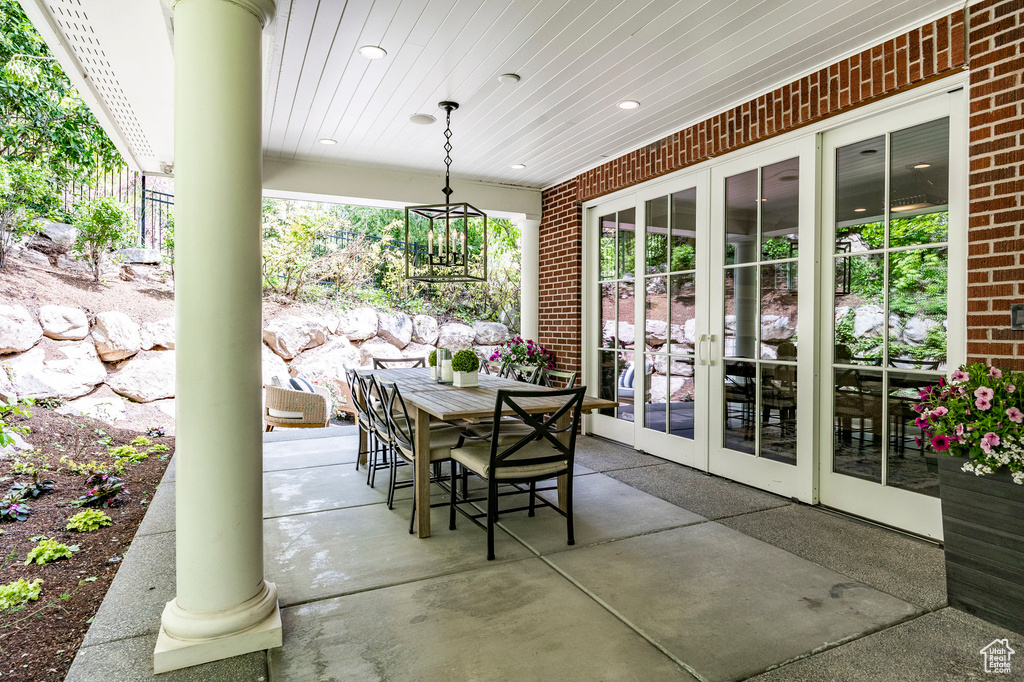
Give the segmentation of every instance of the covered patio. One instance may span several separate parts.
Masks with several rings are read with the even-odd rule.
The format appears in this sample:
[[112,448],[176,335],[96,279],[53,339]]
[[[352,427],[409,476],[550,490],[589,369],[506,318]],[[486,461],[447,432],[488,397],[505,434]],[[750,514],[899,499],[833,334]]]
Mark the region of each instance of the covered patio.
[[[1018,1],[700,2],[421,0],[340,3],[305,0],[19,0],[131,166],[175,178],[177,457],[68,677],[87,680],[116,667],[135,678],[307,680],[356,679],[942,679],[977,672],[980,648],[1007,631],[946,607],[942,519],[934,457],[913,440],[913,395],[967,360],[1024,369],[1024,331],[1011,325],[1010,310],[1024,291],[1020,179],[1024,9]],[[588,396],[619,403],[585,418],[577,459],[576,546],[566,548],[560,517],[500,518],[495,562],[486,562],[483,534],[470,524],[423,523],[430,487],[417,489],[420,538],[408,534],[408,500],[391,510],[355,469],[359,438],[335,427],[300,437],[262,433],[260,211],[263,196],[400,208],[442,201],[440,104],[459,101],[454,127],[453,198],[521,224],[521,333],[555,351],[560,368],[578,372]],[[904,266],[911,258],[927,259],[938,276]]]
[[[584,438],[577,449],[577,546],[565,547],[560,517],[545,508],[533,519],[513,514],[501,520],[496,562],[485,561],[484,533],[466,522],[449,532],[444,509],[434,509],[435,533],[428,543],[408,535],[409,490],[399,491],[395,510],[387,510],[384,485],[371,489],[355,466],[358,438],[353,429],[334,427],[302,439],[295,431],[267,434],[263,462],[266,574],[279,588],[285,646],[161,675],[166,680],[520,679],[797,680],[959,679],[977,668],[977,651],[1000,633],[1000,628],[946,607],[942,551],[929,543],[698,472],[594,438]],[[75,682],[116,672],[119,680],[150,680],[150,657],[162,604],[173,596],[175,471],[171,467],[67,678]]]

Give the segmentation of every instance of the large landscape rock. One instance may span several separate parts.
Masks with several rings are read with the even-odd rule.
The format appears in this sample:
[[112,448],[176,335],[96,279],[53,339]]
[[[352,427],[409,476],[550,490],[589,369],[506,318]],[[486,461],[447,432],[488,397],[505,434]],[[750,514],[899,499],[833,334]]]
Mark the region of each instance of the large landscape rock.
[[665,356],[657,355],[653,357],[653,366],[655,373],[663,375],[668,375],[688,377],[693,376],[694,370],[693,361],[673,356]]
[[373,358],[398,358],[403,357],[402,351],[390,343],[379,337],[375,337],[366,341],[359,347],[360,357],[360,364],[364,367],[371,367],[373,363]]
[[471,348],[475,342],[476,334],[472,327],[463,323],[449,322],[440,327],[437,345],[440,348],[445,348],[453,351],[458,350]]
[[436,345],[439,334],[439,326],[437,321],[434,317],[425,315],[417,315],[413,318],[414,330],[414,334],[413,339],[416,343],[428,345]]
[[762,315],[761,320],[761,339],[766,343],[777,344],[788,340],[792,338],[796,331],[794,326],[791,326],[789,316],[780,315]]
[[322,321],[314,318],[289,315],[273,319],[264,327],[262,335],[263,340],[271,350],[286,360],[290,360],[303,351],[326,343],[328,330]]
[[402,357],[411,358],[426,358],[431,351],[435,350],[434,345],[423,344],[412,342],[402,350]]
[[97,314],[92,329],[93,340],[100,358],[106,362],[113,362],[122,360],[136,354],[141,348],[142,344],[139,325],[126,315],[118,311],[108,311]]
[[[670,396],[676,399],[675,397],[689,380],[685,377],[679,376],[670,376],[666,382],[666,374],[655,373],[651,376],[650,399],[652,403],[664,403]],[[662,406],[661,410],[665,410],[664,406]]]
[[77,237],[77,229],[72,225],[55,222],[47,222],[41,232],[56,245],[66,252],[72,248]]
[[118,250],[116,253],[126,262],[130,264],[158,264],[162,262],[162,256],[159,249],[130,247]]
[[62,340],[82,340],[89,334],[89,324],[85,312],[75,307],[56,305],[42,305],[39,311],[39,319],[44,335],[51,339]]
[[175,351],[143,351],[106,379],[107,385],[117,393],[138,402],[150,402],[161,399],[175,397]]
[[635,326],[627,322],[619,322],[616,333],[616,324],[614,320],[604,321],[602,333],[607,343],[613,342],[615,338],[618,338],[620,345],[631,346],[635,343]]
[[903,331],[903,341],[909,345],[918,346],[923,345],[927,338],[929,331],[934,328],[940,326],[938,321],[918,315],[916,315],[908,320]]
[[16,395],[20,398],[41,398],[54,397],[75,398],[89,393],[106,378],[106,371],[92,343],[85,341],[58,341],[46,340],[30,350],[9,360],[9,371],[0,371],[0,393]]
[[400,350],[405,347],[412,341],[414,330],[413,321],[406,313],[378,312],[378,328],[377,335]]
[[283,382],[290,376],[288,366],[283,359],[272,351],[264,344],[262,346],[262,361],[261,365],[262,373],[262,380],[264,385],[272,384],[272,377],[278,376]]
[[497,345],[503,343],[508,339],[509,333],[507,326],[503,324],[495,322],[476,322],[473,326],[475,334],[475,343],[478,345]]
[[334,337],[325,344],[304,353],[291,363],[291,368],[300,376],[309,380],[320,379],[332,385],[336,395],[344,395],[347,385],[345,373],[346,369],[355,369],[361,366],[362,360],[360,351],[346,337]]
[[341,316],[336,333],[345,336],[351,341],[359,341],[372,338],[377,335],[379,322],[377,312],[371,308],[364,307],[347,311]]
[[853,333],[856,338],[875,336],[882,334],[885,328],[886,323],[886,319],[884,311],[882,307],[877,305],[867,305],[856,308],[855,312]]
[[646,320],[646,344],[652,347],[659,347],[664,345],[668,339],[668,331],[669,327],[666,321],[660,320]]
[[33,318],[24,306],[18,305],[0,305],[0,354],[8,354],[26,351],[33,347],[43,336],[43,330],[39,323]]
[[142,350],[175,350],[175,321],[173,317],[169,317],[158,321],[145,323],[140,329],[141,347]]
[[125,418],[126,414],[125,400],[117,396],[96,397],[92,396],[86,396],[67,403],[55,411],[60,414],[89,417],[110,424]]

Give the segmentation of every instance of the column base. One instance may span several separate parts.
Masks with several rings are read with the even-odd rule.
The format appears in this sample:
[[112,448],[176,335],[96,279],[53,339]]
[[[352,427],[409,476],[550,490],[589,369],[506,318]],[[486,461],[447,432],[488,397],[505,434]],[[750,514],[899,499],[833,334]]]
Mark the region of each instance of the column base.
[[232,657],[256,651],[281,647],[283,638],[280,607],[275,603],[273,610],[263,621],[245,630],[222,637],[200,640],[179,640],[168,635],[161,624],[154,652],[154,673],[157,674]]

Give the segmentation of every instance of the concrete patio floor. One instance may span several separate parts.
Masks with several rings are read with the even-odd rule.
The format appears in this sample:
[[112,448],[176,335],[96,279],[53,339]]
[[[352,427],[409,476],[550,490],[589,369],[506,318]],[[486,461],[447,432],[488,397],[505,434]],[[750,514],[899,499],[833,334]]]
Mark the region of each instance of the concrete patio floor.
[[[266,578],[277,583],[285,629],[284,647],[154,677],[151,672],[153,646],[163,604],[174,596],[174,471],[170,468],[66,679],[266,681],[393,680],[760,680],[958,680],[986,678],[979,651],[994,639],[1008,637],[1017,650],[1024,638],[946,607],[942,550],[919,540],[714,477],[593,438],[580,438],[575,487],[577,545],[566,547],[563,519],[545,507],[533,519],[520,512],[501,518],[493,563],[485,560],[485,534],[461,516],[457,531],[448,530],[446,507],[432,510],[433,537],[422,541],[408,534],[411,489],[400,491],[393,511],[384,504],[387,475],[378,476],[376,489],[365,486],[365,472],[355,470],[356,438],[350,427],[303,434],[269,433],[264,445],[264,526]],[[1024,659],[1014,673],[1001,679],[1024,679]]]

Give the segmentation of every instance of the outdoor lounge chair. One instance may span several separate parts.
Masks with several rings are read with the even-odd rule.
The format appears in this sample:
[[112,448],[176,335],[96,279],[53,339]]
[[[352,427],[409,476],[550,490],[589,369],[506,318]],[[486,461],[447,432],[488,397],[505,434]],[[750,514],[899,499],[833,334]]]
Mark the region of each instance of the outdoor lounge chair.
[[265,398],[264,417],[265,431],[272,431],[274,427],[305,428],[323,428],[327,426],[331,411],[331,397],[327,388],[320,386],[310,385],[311,390],[299,390],[289,386],[265,385]]

